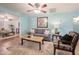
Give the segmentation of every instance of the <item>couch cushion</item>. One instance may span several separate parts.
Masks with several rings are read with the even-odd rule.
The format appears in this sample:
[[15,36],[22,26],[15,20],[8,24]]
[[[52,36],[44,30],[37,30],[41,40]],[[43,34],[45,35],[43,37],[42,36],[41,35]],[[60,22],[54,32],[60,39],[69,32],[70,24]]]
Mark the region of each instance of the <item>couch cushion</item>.
[[44,34],[44,29],[35,29],[35,33],[40,34]]
[[33,34],[33,35],[45,37],[48,37],[48,35],[42,34]]

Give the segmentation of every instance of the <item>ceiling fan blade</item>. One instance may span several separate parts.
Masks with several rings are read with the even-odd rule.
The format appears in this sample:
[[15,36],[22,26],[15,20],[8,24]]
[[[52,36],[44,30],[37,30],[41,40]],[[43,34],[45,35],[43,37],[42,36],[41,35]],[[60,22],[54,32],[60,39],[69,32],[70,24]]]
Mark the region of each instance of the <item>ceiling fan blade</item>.
[[43,4],[45,5],[42,5],[42,9],[43,8],[47,7],[47,4]]
[[27,12],[30,12],[34,10],[32,10],[27,10]]
[[30,3],[27,4],[29,5],[33,7],[35,7]]
[[40,12],[46,13],[47,11],[40,10],[42,11]]

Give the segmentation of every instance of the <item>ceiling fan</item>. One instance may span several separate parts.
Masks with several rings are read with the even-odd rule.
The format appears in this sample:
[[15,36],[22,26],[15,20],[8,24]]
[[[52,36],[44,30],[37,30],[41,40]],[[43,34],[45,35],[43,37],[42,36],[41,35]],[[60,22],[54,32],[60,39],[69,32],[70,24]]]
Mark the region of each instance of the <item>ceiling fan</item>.
[[32,12],[39,13],[43,12],[41,13],[46,13],[47,11],[43,9],[47,7],[47,4],[42,4],[42,5],[39,3],[35,3],[33,4],[29,3],[27,4],[33,8],[32,10],[27,10],[27,12]]

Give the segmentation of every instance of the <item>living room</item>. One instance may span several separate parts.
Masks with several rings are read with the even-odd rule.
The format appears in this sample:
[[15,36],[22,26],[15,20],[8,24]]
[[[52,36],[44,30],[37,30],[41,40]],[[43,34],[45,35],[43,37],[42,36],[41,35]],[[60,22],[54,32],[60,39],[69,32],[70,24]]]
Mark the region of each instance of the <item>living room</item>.
[[[17,28],[20,35],[21,36],[26,36],[29,34],[33,34],[32,35],[34,34],[36,36],[40,36],[45,39],[44,43],[43,41],[44,45],[40,44],[41,41],[40,40],[40,39],[43,40],[40,38],[39,40],[39,41],[35,41],[35,42],[39,42],[39,44],[38,46],[38,43],[37,43],[26,41],[23,42],[25,43],[21,42],[19,41],[21,40],[17,40],[17,42],[14,40],[10,42],[8,41],[3,44],[1,43],[4,47],[6,47],[7,45],[8,50],[5,48],[4,49],[2,48],[4,52],[1,52],[0,54],[6,55],[7,54],[15,54],[13,55],[17,54],[17,55],[21,54],[28,55],[28,54],[37,55],[41,54],[42,55],[53,55],[53,43],[52,36],[57,33],[59,35],[64,36],[64,35],[69,33],[70,31],[74,31],[78,33],[79,33],[79,29],[78,22],[79,24],[78,20],[79,21],[78,17],[79,19],[79,6],[78,8],[79,3],[71,3],[73,4],[69,3],[46,3],[48,4],[44,3],[45,4],[37,3],[32,3],[34,4],[30,3],[0,3],[0,14],[1,16],[6,14],[10,15],[6,17],[10,17],[9,21],[11,19],[13,19],[13,23],[14,21],[13,25],[15,26],[15,31],[14,29],[15,33],[18,31],[16,30]],[[55,54],[59,55],[68,54],[72,55],[71,54],[71,53],[62,52],[64,53],[61,52],[63,51],[59,51]],[[79,52],[78,47],[75,54],[77,54],[78,56]],[[7,28],[7,23],[6,24],[5,22],[4,27]],[[10,16],[11,14],[12,16],[11,18]],[[8,23],[12,24],[11,22]],[[23,39],[22,42],[24,39],[24,37],[23,38]],[[19,22],[19,26],[18,24]],[[19,21],[16,21],[17,20]],[[22,46],[21,44],[22,43]],[[11,47],[12,46],[14,47]]]

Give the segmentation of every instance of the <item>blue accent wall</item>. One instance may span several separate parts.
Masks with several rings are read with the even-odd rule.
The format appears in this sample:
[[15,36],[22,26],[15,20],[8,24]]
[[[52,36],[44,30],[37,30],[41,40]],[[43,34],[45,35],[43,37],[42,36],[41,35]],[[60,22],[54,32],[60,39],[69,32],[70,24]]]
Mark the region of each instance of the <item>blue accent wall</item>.
[[29,16],[23,15],[22,15],[21,19],[20,23],[21,21],[21,34],[23,35],[27,33],[28,31],[29,33],[29,21],[28,23],[29,19]]
[[0,7],[0,12],[9,13],[14,15],[19,16],[20,20],[21,28],[21,34],[23,34],[23,35],[30,31],[32,28],[37,28],[37,17],[48,17],[48,27],[50,31],[53,29],[53,22],[55,22],[60,21],[61,23],[59,30],[61,33],[63,35],[69,32],[70,31],[74,31],[72,30],[79,32],[79,24],[74,24],[73,19],[75,17],[79,16],[79,12],[74,12],[60,13],[54,13],[46,14],[32,15],[24,14],[14,10],[8,8],[2,7]]
[[31,25],[30,29],[35,28],[37,28],[37,17],[48,17],[48,27],[50,31],[50,33],[53,28],[53,23],[58,21],[62,22],[61,23],[59,30],[61,33],[63,35],[69,32],[70,31],[79,31],[79,30],[76,29],[78,28],[74,28],[73,25],[74,25],[73,22],[73,18],[79,16],[79,12],[71,12],[67,13],[56,13],[44,14],[34,15],[30,17],[31,19],[30,23]]

